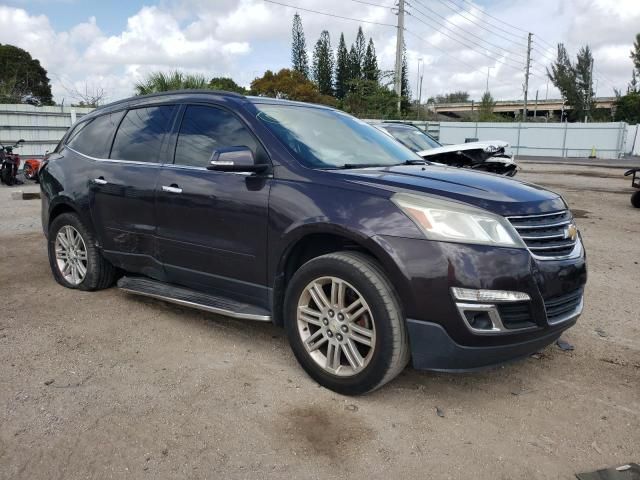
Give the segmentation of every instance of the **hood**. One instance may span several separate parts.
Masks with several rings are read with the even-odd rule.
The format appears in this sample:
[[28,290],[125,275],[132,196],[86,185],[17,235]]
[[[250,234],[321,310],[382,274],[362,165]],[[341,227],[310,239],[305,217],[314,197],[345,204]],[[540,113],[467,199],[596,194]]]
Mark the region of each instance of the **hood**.
[[483,150],[488,147],[492,147],[492,150],[498,150],[510,146],[507,142],[496,140],[491,140],[489,141],[481,141],[449,145],[431,149],[423,150],[415,153],[424,158],[430,156],[438,155],[444,153],[448,153],[460,151],[477,150]]
[[393,192],[405,192],[422,193],[446,198],[472,205],[505,216],[545,213],[562,210],[567,208],[562,198],[557,194],[538,186],[518,181],[504,176],[451,167],[421,165],[411,166],[379,167],[344,170],[332,170],[331,172],[344,176],[347,181],[375,186]]

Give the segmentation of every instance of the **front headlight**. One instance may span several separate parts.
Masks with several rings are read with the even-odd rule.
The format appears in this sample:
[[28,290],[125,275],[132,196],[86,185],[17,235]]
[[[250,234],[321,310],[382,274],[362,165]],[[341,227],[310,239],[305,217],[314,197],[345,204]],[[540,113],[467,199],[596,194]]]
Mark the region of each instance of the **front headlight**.
[[519,235],[508,221],[503,217],[466,205],[414,194],[399,193],[394,195],[391,199],[397,206],[415,222],[428,239],[455,242],[521,248],[526,248]]

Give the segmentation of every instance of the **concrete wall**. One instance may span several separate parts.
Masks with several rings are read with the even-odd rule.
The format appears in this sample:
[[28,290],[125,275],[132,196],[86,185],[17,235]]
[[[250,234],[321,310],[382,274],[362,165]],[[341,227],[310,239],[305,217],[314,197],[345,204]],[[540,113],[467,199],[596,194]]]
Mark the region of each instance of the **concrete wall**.
[[24,158],[43,156],[46,151],[53,150],[72,123],[84,115],[92,111],[93,108],[61,106],[39,107],[21,104],[0,104],[0,144],[12,144],[22,138],[26,142],[16,151]]

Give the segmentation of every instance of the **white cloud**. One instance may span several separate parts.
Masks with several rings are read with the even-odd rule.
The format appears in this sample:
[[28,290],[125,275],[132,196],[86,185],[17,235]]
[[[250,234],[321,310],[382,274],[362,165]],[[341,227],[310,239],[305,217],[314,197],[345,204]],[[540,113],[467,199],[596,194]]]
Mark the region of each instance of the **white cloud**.
[[[57,101],[68,95],[64,86],[83,89],[85,85],[104,88],[111,99],[130,95],[136,81],[152,70],[177,68],[210,76],[229,75],[245,85],[265,70],[288,67],[290,59],[291,19],[296,10],[256,0],[164,0],[153,6],[145,6],[128,19],[122,32],[111,35],[104,33],[100,18],[91,17],[66,31],[56,31],[47,16],[30,14],[24,9],[0,6],[0,42],[16,44],[32,53],[50,73]],[[488,66],[490,89],[496,98],[518,98],[522,96],[523,60],[526,32],[509,27],[484,14],[483,7],[457,2],[468,11],[454,13],[449,2],[419,2],[446,18],[446,22],[432,13],[429,27],[417,19],[424,18],[414,9],[406,19],[406,39],[411,89],[416,89],[416,67],[419,57],[425,62],[423,97],[465,88],[476,99],[485,89]],[[530,98],[538,88],[543,99],[547,86],[544,68],[555,55],[555,43],[562,40],[573,57],[581,45],[589,43],[594,52],[599,94],[611,95],[613,86],[623,89],[630,76],[632,66],[628,56],[640,19],[640,0],[536,0],[496,0],[488,6],[490,15],[535,32]],[[291,0],[283,2],[334,14],[394,25],[396,18],[391,8],[381,8],[344,0]],[[344,32],[348,46],[355,39],[358,23],[301,11],[309,54],[322,29],[330,30],[333,47],[337,47],[340,32]],[[391,71],[395,57],[395,28],[362,23],[365,36],[375,39],[380,68]],[[460,36],[461,29],[472,31],[473,35]],[[558,95],[551,86],[549,96]],[[391,0],[376,3],[392,5]]]

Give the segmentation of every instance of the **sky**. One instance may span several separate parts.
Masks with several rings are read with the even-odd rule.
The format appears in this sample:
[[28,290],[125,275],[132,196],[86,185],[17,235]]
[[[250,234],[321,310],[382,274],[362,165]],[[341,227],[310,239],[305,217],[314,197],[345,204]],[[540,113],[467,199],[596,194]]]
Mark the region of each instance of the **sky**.
[[[152,71],[177,69],[210,77],[229,76],[245,87],[268,68],[275,71],[291,66],[291,19],[296,11],[301,14],[309,57],[322,30],[328,30],[335,49],[342,31],[349,46],[353,42],[360,24],[366,37],[374,40],[381,70],[393,70],[395,55],[397,17],[394,8],[395,0],[277,0],[294,8],[260,0],[102,0],[5,0],[0,7],[0,43],[12,44],[28,50],[48,71],[56,102],[74,102],[73,91],[104,90],[108,102],[132,95],[135,83]],[[595,61],[594,82],[597,96],[613,96],[615,87],[625,92],[633,67],[629,55],[636,33],[640,33],[640,0],[410,0],[407,7],[405,36],[411,90],[417,92],[419,73],[422,73],[422,99],[461,89],[478,100],[488,85],[495,99],[521,99],[523,95],[524,71],[528,32],[533,33],[532,68],[529,86],[529,98],[559,98],[559,93],[546,79],[545,70],[555,56],[557,42],[563,42],[573,59],[581,46],[588,45],[593,50]]]

